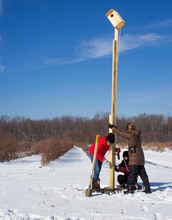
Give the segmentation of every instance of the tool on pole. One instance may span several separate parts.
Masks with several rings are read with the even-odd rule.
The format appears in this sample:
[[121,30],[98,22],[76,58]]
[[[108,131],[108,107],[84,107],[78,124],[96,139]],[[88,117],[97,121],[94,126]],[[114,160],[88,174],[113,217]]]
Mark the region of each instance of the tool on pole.
[[92,166],[90,178],[88,189],[86,189],[85,196],[87,197],[91,197],[92,195],[92,185],[93,181],[94,171],[96,159],[97,152],[99,139],[100,139],[100,135],[96,135],[95,147],[94,152],[92,164]]
[[121,150],[118,146],[116,149],[116,154],[119,161],[120,159],[120,154]]

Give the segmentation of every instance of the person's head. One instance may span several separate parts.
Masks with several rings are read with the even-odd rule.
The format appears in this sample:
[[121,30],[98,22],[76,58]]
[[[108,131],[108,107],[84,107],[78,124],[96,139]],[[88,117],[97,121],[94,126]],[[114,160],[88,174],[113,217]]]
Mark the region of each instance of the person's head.
[[127,122],[126,129],[127,131],[136,130],[136,127],[134,123],[133,122],[129,122],[128,124]]
[[129,158],[128,151],[124,151],[123,154],[123,158],[124,160],[128,160]]
[[107,145],[114,144],[115,140],[115,135],[113,133],[109,133],[106,137],[106,139]]

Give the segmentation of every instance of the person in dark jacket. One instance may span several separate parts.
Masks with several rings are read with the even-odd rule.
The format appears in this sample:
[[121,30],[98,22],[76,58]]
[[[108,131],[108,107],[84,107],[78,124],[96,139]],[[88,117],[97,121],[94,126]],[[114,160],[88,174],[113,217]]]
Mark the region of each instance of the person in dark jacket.
[[128,181],[129,171],[128,164],[129,160],[128,151],[124,151],[123,154],[123,160],[121,162],[117,167],[115,164],[115,170],[116,172],[120,172],[124,174],[119,174],[117,177],[118,183],[121,185],[119,186],[121,189],[125,188],[126,184],[127,186]]
[[[105,156],[106,152],[109,150],[110,144],[114,144],[115,140],[115,135],[112,133],[110,133],[106,136],[102,137],[99,139],[97,152],[95,165],[94,172],[93,180],[92,189],[96,191],[100,191],[100,179],[99,177],[102,166],[103,161],[106,160],[104,156]],[[95,143],[93,143],[89,149],[89,155],[92,162],[93,162],[93,158],[95,146]]]
[[129,169],[128,186],[128,190],[124,193],[126,194],[130,193],[134,193],[134,185],[137,181],[137,177],[140,176],[142,180],[145,187],[145,189],[143,192],[147,193],[151,193],[150,185],[147,173],[144,166],[145,164],[145,160],[143,150],[141,144],[141,134],[142,134],[140,130],[137,130],[135,125],[133,122],[129,122],[126,126],[126,130],[128,131],[123,131],[119,130],[116,126],[109,124],[109,129],[110,127],[113,131],[113,132],[122,137],[126,139],[127,139],[128,143],[129,161]]
[[[115,166],[115,170],[116,172],[120,172],[124,174],[119,174],[117,178],[118,181],[120,185],[119,188],[124,189],[125,189],[128,184],[129,170],[129,158],[128,151],[124,151],[123,154],[123,159],[119,165],[117,166]],[[142,189],[142,187],[136,182],[135,182],[133,190],[134,189]]]

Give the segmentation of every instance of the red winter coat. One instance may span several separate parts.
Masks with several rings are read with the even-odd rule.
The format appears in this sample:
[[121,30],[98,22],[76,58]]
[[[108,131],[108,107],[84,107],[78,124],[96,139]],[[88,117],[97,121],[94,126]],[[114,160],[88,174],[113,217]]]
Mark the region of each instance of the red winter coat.
[[[109,145],[108,147],[106,140],[106,135],[105,137],[101,137],[99,140],[98,145],[97,154],[96,158],[100,161],[103,162],[104,158],[104,157],[106,153],[109,149]],[[93,143],[89,149],[89,152],[93,155],[94,155],[95,143]]]
[[115,171],[125,173],[123,174],[128,175],[129,171],[128,165],[128,161],[121,160],[123,161],[117,166],[115,166]]

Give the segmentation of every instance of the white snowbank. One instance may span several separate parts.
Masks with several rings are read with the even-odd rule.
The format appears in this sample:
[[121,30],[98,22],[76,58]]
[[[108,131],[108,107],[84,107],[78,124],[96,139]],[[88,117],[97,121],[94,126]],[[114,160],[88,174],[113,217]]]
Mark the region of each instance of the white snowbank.
[[172,151],[167,150],[163,152],[156,152],[156,153],[150,150],[149,151],[145,151],[145,155],[146,161],[151,163],[151,162],[158,165],[166,167],[168,167],[172,168],[172,160],[171,160],[172,158],[171,157]]
[[[150,180],[153,193],[148,195],[141,192],[138,192],[133,195],[125,195],[121,193],[109,195],[103,194],[98,194],[91,197],[85,197],[85,190],[88,186],[91,168],[91,164],[89,158],[80,148],[75,147],[59,159],[51,163],[46,167],[40,168],[40,156],[38,155],[0,164],[0,220],[53,220],[102,220],[117,220],[121,219],[126,220],[132,219],[137,220],[153,220],[157,219],[168,220],[172,219],[172,169],[171,165],[172,157],[172,152],[159,153],[148,151],[145,152],[146,162],[146,169]],[[101,186],[109,186],[109,169],[107,165],[103,164],[101,175]]]

